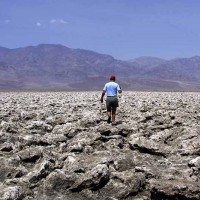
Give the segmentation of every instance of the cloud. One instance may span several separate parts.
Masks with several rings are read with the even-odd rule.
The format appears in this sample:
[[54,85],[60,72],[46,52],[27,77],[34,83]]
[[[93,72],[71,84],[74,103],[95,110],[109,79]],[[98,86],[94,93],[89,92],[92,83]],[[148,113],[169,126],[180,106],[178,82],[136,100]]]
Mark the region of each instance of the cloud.
[[63,19],[51,19],[49,22],[49,23],[54,24],[68,24],[68,22]]
[[52,19],[48,22],[52,23],[56,23],[56,19]]
[[36,26],[40,27],[42,25],[40,24],[42,23],[38,22],[37,21]]
[[58,22],[62,24],[67,24],[67,22],[65,20],[61,19],[59,19]]
[[3,21],[7,24],[11,22],[11,20],[9,19],[7,19]]

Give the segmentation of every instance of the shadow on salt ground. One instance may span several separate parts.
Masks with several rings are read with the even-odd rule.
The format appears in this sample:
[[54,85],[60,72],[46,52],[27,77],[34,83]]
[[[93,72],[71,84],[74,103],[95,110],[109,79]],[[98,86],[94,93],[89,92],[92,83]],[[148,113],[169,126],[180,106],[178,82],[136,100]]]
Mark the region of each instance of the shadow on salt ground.
[[[115,125],[119,125],[123,123],[123,121],[121,120],[117,120]],[[107,123],[107,119],[104,119],[100,120]],[[110,122],[110,124],[111,124],[111,123]]]

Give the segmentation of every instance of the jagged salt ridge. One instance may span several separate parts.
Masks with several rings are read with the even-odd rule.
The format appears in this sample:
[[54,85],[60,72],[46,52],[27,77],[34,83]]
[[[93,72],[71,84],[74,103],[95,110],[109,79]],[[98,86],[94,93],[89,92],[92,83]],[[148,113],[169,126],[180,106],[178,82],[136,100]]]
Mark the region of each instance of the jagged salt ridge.
[[0,158],[1,162],[0,169],[0,199],[71,199],[80,200],[97,199],[114,200],[118,199],[151,200],[167,199],[186,200],[200,200],[200,107],[199,103],[200,97],[199,93],[124,92],[119,98],[120,104],[117,115],[118,126],[112,126],[106,123],[106,108],[100,104],[100,92],[29,92],[9,92],[0,94]]

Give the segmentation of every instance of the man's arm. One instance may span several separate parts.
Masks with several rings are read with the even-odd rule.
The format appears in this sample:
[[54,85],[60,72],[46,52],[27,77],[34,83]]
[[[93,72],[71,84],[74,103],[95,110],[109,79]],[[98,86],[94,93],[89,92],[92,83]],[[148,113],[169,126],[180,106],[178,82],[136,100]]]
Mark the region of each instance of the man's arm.
[[122,90],[120,86],[119,85],[118,92],[118,93],[122,93]]
[[122,92],[121,88],[119,91],[118,89],[118,93],[122,93]]
[[101,99],[101,103],[103,103],[103,99],[106,92],[104,89],[102,92]]

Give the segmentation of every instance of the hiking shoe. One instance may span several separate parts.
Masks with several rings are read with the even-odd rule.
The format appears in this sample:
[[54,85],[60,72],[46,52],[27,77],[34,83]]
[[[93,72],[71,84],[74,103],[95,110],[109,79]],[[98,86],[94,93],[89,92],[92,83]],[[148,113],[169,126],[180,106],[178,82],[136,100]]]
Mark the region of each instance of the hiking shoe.
[[112,125],[117,125],[117,122],[115,120],[113,123],[112,121]]
[[111,117],[108,117],[107,122],[109,125],[111,122]]

